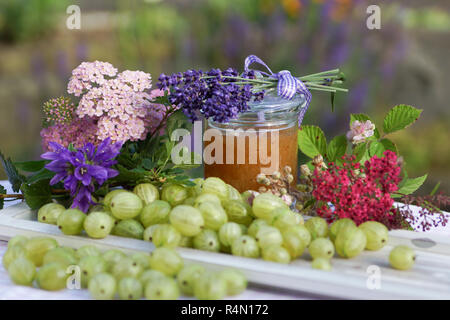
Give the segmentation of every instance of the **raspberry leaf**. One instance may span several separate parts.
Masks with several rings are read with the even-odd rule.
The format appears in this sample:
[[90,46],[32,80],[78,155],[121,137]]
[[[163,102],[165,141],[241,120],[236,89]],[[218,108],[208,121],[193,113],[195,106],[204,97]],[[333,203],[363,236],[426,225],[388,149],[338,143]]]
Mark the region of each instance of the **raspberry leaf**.
[[401,130],[409,126],[415,122],[421,114],[422,110],[413,107],[408,105],[398,105],[391,109],[384,118],[383,129],[385,133],[391,133],[396,131]]
[[326,157],[327,148],[327,144],[325,136],[323,132],[319,127],[310,125],[304,125],[299,129],[298,134],[298,145],[301,151],[308,157],[313,158],[318,155],[322,155],[322,156]]

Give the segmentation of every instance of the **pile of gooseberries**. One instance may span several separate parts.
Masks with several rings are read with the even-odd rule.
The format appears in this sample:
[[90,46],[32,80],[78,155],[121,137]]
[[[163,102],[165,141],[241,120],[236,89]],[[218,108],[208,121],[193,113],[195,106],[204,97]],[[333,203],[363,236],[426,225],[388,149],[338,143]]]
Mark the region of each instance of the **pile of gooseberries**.
[[[346,218],[337,220],[330,227],[324,218],[314,217],[306,219],[300,214],[291,210],[281,198],[269,192],[259,193],[248,191],[241,194],[235,188],[218,178],[211,177],[206,179],[195,179],[192,187],[169,183],[160,188],[148,183],[138,184],[133,191],[118,189],[109,192],[97,205],[92,207],[87,215],[76,209],[67,209],[56,203],[45,204],[38,212],[38,220],[45,223],[56,224],[64,234],[77,235],[84,232],[91,238],[104,238],[110,234],[118,236],[133,238],[152,242],[158,248],[168,248],[185,247],[214,252],[220,252],[248,258],[260,258],[269,261],[287,264],[303,255],[307,248],[312,260],[311,266],[316,269],[331,270],[331,259],[336,255],[347,259],[356,257],[364,250],[379,250],[388,243],[388,229],[380,222],[368,221],[358,226],[351,220]],[[407,253],[397,249],[394,256],[401,259],[411,260]],[[389,258],[393,267],[399,270],[397,258]],[[412,264],[404,263],[409,268]]]
[[117,298],[124,300],[135,300],[143,298],[151,300],[171,300],[176,299],[182,294],[186,296],[194,296],[199,299],[222,299],[227,296],[241,294],[247,288],[247,281],[244,275],[238,270],[228,269],[217,272],[210,271],[198,264],[186,264],[177,252],[173,248],[162,247],[155,249],[151,254],[140,252],[128,255],[117,249],[108,250],[103,252],[93,245],[86,245],[76,249],[59,245],[55,239],[47,237],[27,238],[23,236],[15,236],[9,241],[7,250],[3,258],[3,266],[8,272],[11,279],[15,284],[25,286],[34,286],[43,290],[56,291],[77,285],[81,288],[88,289],[94,299],[107,300]]

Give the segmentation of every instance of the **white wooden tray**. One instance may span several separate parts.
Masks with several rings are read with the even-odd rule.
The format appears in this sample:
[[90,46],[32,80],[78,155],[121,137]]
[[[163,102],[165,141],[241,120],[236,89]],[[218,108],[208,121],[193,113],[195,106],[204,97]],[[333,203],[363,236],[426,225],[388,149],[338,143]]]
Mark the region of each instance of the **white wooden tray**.
[[[253,284],[287,289],[328,298],[361,299],[450,299],[450,237],[437,236],[407,231],[391,231],[388,245],[378,252],[364,252],[356,258],[349,260],[336,257],[332,260],[333,270],[329,272],[312,269],[310,265],[310,258],[307,254],[288,265],[284,265],[261,260],[237,257],[225,254],[213,253],[191,249],[179,248],[179,252],[186,262],[202,264],[216,270],[232,267],[242,270]],[[99,240],[92,239],[85,236],[67,236],[62,234],[56,226],[36,222],[36,213],[30,210],[23,202],[0,211],[0,239],[6,240],[16,235],[35,236],[50,236],[56,239],[60,244],[76,248],[88,244],[93,244],[102,249],[118,248],[126,252],[151,252],[154,248],[153,244],[145,241],[112,236]],[[411,271],[398,271],[389,267],[388,256],[393,245],[407,244],[417,251],[417,262]],[[377,278],[373,270],[379,270],[380,287],[373,288],[373,279]]]

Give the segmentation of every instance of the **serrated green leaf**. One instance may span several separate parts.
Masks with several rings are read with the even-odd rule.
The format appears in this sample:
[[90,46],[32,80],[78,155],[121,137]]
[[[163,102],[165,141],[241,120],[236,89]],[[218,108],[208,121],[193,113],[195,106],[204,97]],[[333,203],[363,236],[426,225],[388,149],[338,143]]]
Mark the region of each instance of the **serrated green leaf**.
[[405,128],[414,123],[418,118],[423,110],[421,110],[408,105],[397,105],[389,111],[387,115],[385,116],[383,125],[383,129],[385,133],[391,133]]
[[414,178],[404,178],[404,183],[402,180],[401,186],[397,192],[391,197],[397,198],[402,196],[411,194],[420,188],[420,187],[425,181],[427,177],[427,173],[426,175],[420,177]]
[[17,193],[20,189],[21,184],[26,180],[25,176],[21,175],[16,168],[10,158],[6,159],[2,153],[0,151],[0,161],[1,161],[8,178],[8,179],[12,186],[12,190]]
[[15,167],[19,170],[27,172],[36,172],[42,169],[48,161],[44,160],[39,160],[37,161],[32,161],[18,162],[14,162]]
[[343,134],[332,139],[328,145],[327,150],[326,157],[328,161],[334,161],[339,158],[340,158],[345,155],[346,150],[347,146],[347,140],[345,136]]
[[26,204],[32,209],[38,209],[45,204],[52,201],[52,195],[49,183],[49,180],[41,180],[37,182],[32,184],[26,183],[22,183],[21,190],[24,196]]
[[[368,120],[375,124],[374,122],[368,115],[364,114],[360,113],[362,114],[351,114],[350,117],[350,124],[357,120],[361,122],[362,121],[366,121]],[[380,134],[378,128],[375,127],[373,136],[369,138],[369,140],[372,139],[372,140],[376,138],[377,139],[381,138],[380,137]]]
[[299,129],[298,134],[298,145],[301,151],[308,157],[313,158],[317,155],[325,155],[327,148],[327,144],[325,136],[323,132],[319,127],[310,125],[304,125]]
[[360,162],[364,156],[365,153],[367,153],[367,143],[361,143],[354,146],[352,153],[356,158],[355,160],[358,162]]
[[385,150],[389,150],[395,152],[397,154],[398,154],[398,150],[396,144],[390,140],[386,138],[382,139],[379,142],[384,146]]
[[378,157],[382,157],[385,150],[386,150],[383,144],[377,141],[371,141],[368,150],[369,157],[378,156]]

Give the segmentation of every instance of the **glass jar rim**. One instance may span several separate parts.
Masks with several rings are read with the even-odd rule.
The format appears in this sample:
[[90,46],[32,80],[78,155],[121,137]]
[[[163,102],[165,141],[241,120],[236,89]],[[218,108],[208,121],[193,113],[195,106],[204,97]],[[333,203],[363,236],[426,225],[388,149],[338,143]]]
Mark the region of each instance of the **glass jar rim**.
[[296,94],[292,99],[288,99],[281,97],[274,93],[269,93],[264,96],[263,101],[253,101],[249,103],[249,109],[245,112],[241,114],[249,113],[260,112],[262,111],[271,113],[276,112],[284,112],[292,110],[292,108],[298,108],[303,105],[306,100],[304,94]]
[[299,113],[302,109],[306,107],[306,99],[304,94],[297,94],[291,99],[286,99],[279,96],[275,93],[267,93],[262,101],[253,101],[249,103],[249,109],[245,112],[240,113],[236,118],[232,119],[225,123],[221,123],[208,119],[209,126],[225,129],[225,127],[238,127],[242,126],[263,127],[276,127],[290,125],[297,122]]

